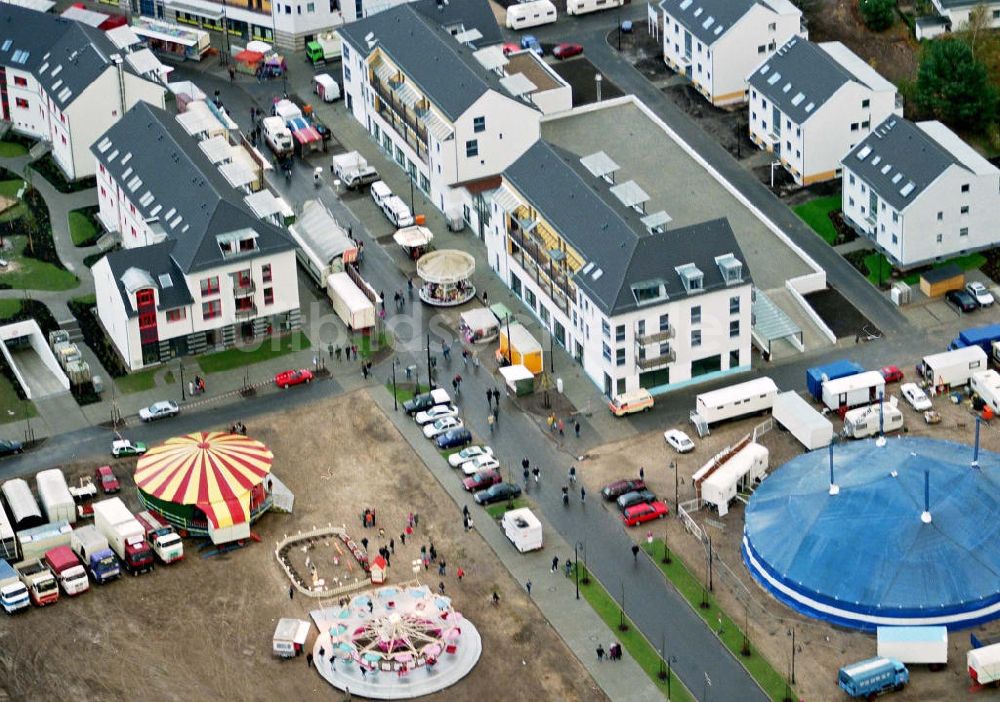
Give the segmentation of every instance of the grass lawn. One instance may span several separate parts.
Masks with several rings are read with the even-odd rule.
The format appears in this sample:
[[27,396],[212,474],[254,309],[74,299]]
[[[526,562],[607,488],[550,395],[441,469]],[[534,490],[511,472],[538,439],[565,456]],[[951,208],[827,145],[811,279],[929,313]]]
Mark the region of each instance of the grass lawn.
[[[938,268],[953,263],[959,266],[963,270],[971,270],[980,268],[988,261],[981,253],[973,253],[947,260],[943,262],[934,264],[932,268]],[[917,285],[919,282],[920,273],[913,273],[901,279],[909,285]]]
[[[0,181],[0,194],[9,197],[14,198],[24,183],[23,179],[17,178],[6,180]],[[0,142],[1,145],[4,142]]]
[[829,213],[839,210],[841,206],[841,194],[818,198],[794,207],[793,211],[830,245],[835,243],[837,236],[837,232],[829,218]]
[[243,367],[307,349],[311,347],[311,343],[307,336],[301,331],[296,331],[289,334],[264,339],[256,348],[247,347],[234,348],[201,356],[197,362],[206,374],[221,372]]
[[[580,564],[581,575],[580,593],[609,628],[613,630],[615,638],[639,665],[661,691],[666,694],[668,680],[660,680],[661,659],[657,650],[635,626],[629,618],[624,617],[629,630],[621,632],[618,627],[621,622],[621,611],[619,605],[595,577],[591,576],[589,583],[585,584],[582,580],[584,576],[584,566]],[[669,689],[671,702],[695,702],[695,698],[679,679],[671,672]],[[679,651],[683,649],[682,642],[675,641],[672,645]]]
[[21,301],[16,299],[0,299],[0,320],[6,320],[16,315],[21,310],[22,306]]
[[0,375],[0,424],[22,420],[28,417],[38,417],[37,411],[33,403],[27,400],[20,400],[17,396],[15,389],[5,376]]
[[[400,404],[408,400],[417,395],[428,391],[428,386],[420,385],[414,387],[411,381],[401,381],[398,376],[400,372],[397,368],[397,375],[396,399]],[[385,384],[387,389],[392,395],[392,384],[391,381]]]
[[25,252],[27,245],[27,239],[20,237],[16,237],[13,249],[19,253],[9,253],[6,257],[11,265],[7,272],[0,272],[0,282],[5,283],[15,289],[46,290],[68,290],[76,287],[80,284],[77,278],[73,273],[59,268],[52,264],[27,256]]
[[155,374],[161,369],[158,367],[147,370],[132,373],[114,380],[119,392],[123,394],[130,394],[150,390],[155,387]]
[[487,514],[493,519],[499,519],[504,513],[510,509],[515,509],[529,506],[528,500],[524,497],[518,497],[513,502],[512,508],[509,502],[505,501],[496,503],[485,507]]
[[753,646],[751,641],[749,657],[742,655],[743,633],[733,620],[721,609],[711,593],[707,593],[708,608],[700,607],[703,599],[704,589],[702,580],[690,572],[676,555],[672,553],[671,564],[662,564],[663,544],[662,539],[656,539],[652,545],[644,545],[644,550],[651,554],[654,561],[667,578],[705,621],[707,626],[713,629],[725,645],[744,666],[772,700],[784,700],[787,682]]
[[5,141],[0,141],[0,158],[13,158],[26,155],[29,151],[28,147],[21,143]]
[[387,337],[384,331],[379,333],[378,337],[374,344],[370,335],[366,335],[362,336],[358,344],[359,353],[362,358],[370,358],[374,352],[388,348]]
[[93,220],[85,210],[74,210],[69,213],[68,218],[68,222],[71,235],[74,246],[89,246],[95,243],[99,235],[99,231]]
[[[865,256],[863,260],[867,270],[866,277],[873,285],[879,285],[880,281],[884,283],[890,280],[893,267],[888,261],[882,253],[874,252]],[[915,277],[913,283],[917,283]]]

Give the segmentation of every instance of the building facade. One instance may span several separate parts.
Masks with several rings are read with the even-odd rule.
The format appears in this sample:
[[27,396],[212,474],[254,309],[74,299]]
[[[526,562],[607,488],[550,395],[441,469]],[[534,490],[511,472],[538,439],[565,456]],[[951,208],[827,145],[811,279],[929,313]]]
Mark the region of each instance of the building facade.
[[758,146],[772,152],[800,186],[840,177],[840,159],[889,115],[902,116],[902,99],[895,87],[840,42],[813,43],[795,36],[781,47],[749,76],[749,135]]
[[960,30],[969,20],[970,14],[978,7],[982,7],[985,14],[985,27],[990,28],[1000,28],[1000,3],[996,0],[931,0],[940,15],[948,19],[951,23],[951,29]]
[[872,241],[895,267],[908,269],[994,246],[1000,241],[996,220],[1000,207],[1000,171],[940,122],[932,121],[916,123],[894,116],[886,120],[844,157],[842,164],[843,216],[859,233]]
[[788,0],[662,0],[659,5],[663,21],[663,58],[670,68],[688,79],[697,90],[714,105],[736,104],[746,101],[746,75],[748,67],[757,65],[793,36],[807,37],[801,11]]

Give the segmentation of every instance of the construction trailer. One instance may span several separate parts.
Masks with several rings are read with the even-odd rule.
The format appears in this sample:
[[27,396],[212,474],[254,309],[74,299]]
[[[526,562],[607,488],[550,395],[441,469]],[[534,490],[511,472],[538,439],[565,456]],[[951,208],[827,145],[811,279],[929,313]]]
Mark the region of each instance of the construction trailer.
[[975,393],[992,409],[994,413],[1000,413],[1000,373],[994,370],[990,369],[973,373],[970,380],[970,389]]
[[885,380],[880,371],[869,371],[823,382],[822,387],[821,399],[824,406],[834,411],[844,411],[852,407],[869,404],[878,400],[884,396]]
[[816,401],[822,401],[822,386],[824,382],[864,372],[864,368],[857,363],[847,359],[842,359],[828,364],[807,369],[806,374],[806,383],[808,391]]
[[[695,413],[708,424],[772,410],[779,389],[774,381],[768,377],[760,377],[753,380],[697,395]],[[697,425],[697,420],[692,415],[692,419]]]
[[918,369],[925,381],[939,388],[964,386],[970,382],[973,373],[988,368],[988,360],[986,352],[977,345],[969,346],[923,357]]
[[833,436],[833,424],[797,393],[793,391],[787,391],[777,395],[774,402],[773,411],[773,419],[791,433],[808,451],[824,447],[831,443]]

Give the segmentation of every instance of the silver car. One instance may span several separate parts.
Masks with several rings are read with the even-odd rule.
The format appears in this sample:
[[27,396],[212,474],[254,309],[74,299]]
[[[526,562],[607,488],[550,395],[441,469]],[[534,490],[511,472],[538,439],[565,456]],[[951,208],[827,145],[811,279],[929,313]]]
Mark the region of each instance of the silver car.
[[174,401],[160,401],[139,410],[139,418],[144,422],[148,422],[159,419],[175,416],[179,414],[180,408]]

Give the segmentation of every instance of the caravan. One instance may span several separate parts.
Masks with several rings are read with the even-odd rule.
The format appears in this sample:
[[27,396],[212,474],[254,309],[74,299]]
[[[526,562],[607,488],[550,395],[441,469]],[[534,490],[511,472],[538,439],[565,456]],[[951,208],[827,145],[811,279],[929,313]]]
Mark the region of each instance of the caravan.
[[845,411],[849,408],[874,402],[884,396],[885,380],[881,373],[877,371],[869,371],[851,375],[832,380],[828,380],[822,383],[821,397],[823,405],[834,411]]
[[[767,377],[761,377],[753,380],[697,395],[695,414],[707,424],[767,411],[772,409],[778,390],[773,380]],[[692,415],[692,421],[699,422]]]
[[518,30],[556,22],[557,18],[557,11],[555,5],[549,0],[536,0],[531,2],[510,5],[506,11],[506,26],[511,29]]
[[579,15],[609,9],[623,6],[626,0],[567,0],[566,5],[566,12],[570,15]]
[[970,382],[970,388],[976,394],[991,408],[994,413],[1000,413],[1000,373],[991,369],[973,373]]
[[891,397],[889,401],[857,408],[847,411],[844,416],[843,435],[850,438],[859,439],[878,434],[881,428],[883,434],[903,429],[904,419],[895,397]]

